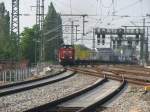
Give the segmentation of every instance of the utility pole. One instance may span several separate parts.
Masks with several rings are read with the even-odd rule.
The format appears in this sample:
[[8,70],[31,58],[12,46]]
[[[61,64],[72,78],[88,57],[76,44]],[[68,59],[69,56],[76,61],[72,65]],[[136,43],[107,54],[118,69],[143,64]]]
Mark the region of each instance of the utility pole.
[[74,45],[74,21],[72,19],[71,24],[71,45]]
[[40,0],[37,0],[36,7],[36,25],[38,26],[38,30],[42,29],[39,27],[41,26],[40,21],[41,21],[40,18],[41,20],[40,16],[41,12],[40,11],[41,7],[40,6]]
[[75,25],[76,33],[76,42],[78,38],[77,39],[78,29],[78,25]]
[[93,27],[93,50],[95,50],[95,29]]
[[44,55],[45,49],[45,45],[44,47],[45,41],[43,31],[44,17],[44,0],[37,0],[36,11],[36,24],[38,28],[38,34],[40,37],[40,62],[46,61],[45,60],[45,56]]
[[41,61],[45,61],[45,39],[43,26],[44,24],[44,0],[42,0],[41,7]]
[[93,47],[92,45],[93,49],[92,58],[94,61],[95,53],[95,28],[93,28],[93,40],[92,38],[93,42]]
[[[85,21],[85,17],[89,15],[85,14],[61,14],[61,16],[69,16],[78,17],[82,17],[82,21],[83,25],[81,26],[83,26],[82,39],[82,44],[83,42],[83,36],[85,36],[85,22],[88,22],[86,21]],[[72,41],[74,40],[73,37],[73,28],[70,29],[72,29],[71,32],[72,32],[71,35],[72,33],[71,38],[71,46],[74,42]],[[73,22],[70,23],[73,24]],[[72,24],[72,26],[73,26],[73,25]]]
[[16,59],[19,60],[20,54],[19,42],[20,40],[20,26],[19,21],[20,23],[19,18],[19,0],[12,0],[12,8],[11,23],[11,35],[16,44],[16,46],[17,54]]
[[145,18],[143,18],[143,32],[144,30],[143,41],[144,41],[143,44],[144,49],[143,54],[143,64],[144,64],[146,60],[145,57],[146,53],[144,52],[146,47],[145,42]]
[[89,16],[86,14],[61,14],[61,16],[72,16],[76,17],[74,16],[81,17],[82,17],[83,28],[83,32],[82,34],[84,37],[85,33],[85,23],[88,21],[85,21],[85,17]]
[[[144,37],[144,51],[145,51],[143,55],[144,55],[144,63],[147,63],[148,61],[148,36],[145,34],[147,34],[148,30],[148,26],[147,29],[146,29],[145,30],[146,26],[145,28],[146,20],[147,19],[143,18],[143,23]],[[147,32],[145,31],[147,30]]]
[[83,36],[85,36],[85,22],[88,22],[84,20],[86,19],[84,18],[88,15],[82,15],[83,19],[83,23],[82,21],[83,25]]
[[[37,0],[36,7],[36,18],[37,32],[38,37],[40,34],[40,20],[41,22],[40,17],[40,0]],[[35,39],[35,64],[37,64],[37,47],[38,45],[36,41],[38,40],[37,36]]]
[[146,43],[146,62],[150,61],[149,60],[149,52],[148,43],[149,39],[148,38],[148,34],[149,28],[147,26],[147,30]]

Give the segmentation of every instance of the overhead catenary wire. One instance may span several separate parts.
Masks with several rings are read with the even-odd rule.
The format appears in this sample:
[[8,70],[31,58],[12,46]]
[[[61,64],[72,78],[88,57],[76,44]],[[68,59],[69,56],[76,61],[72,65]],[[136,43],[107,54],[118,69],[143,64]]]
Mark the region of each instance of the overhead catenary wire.
[[[56,0],[52,3],[56,3],[54,4],[58,6],[59,4],[59,6],[64,8],[60,8],[62,9],[60,10],[63,11],[65,6],[65,9],[66,7],[69,11],[70,9],[71,8],[67,6],[69,5],[65,3],[59,0],[60,1],[57,0],[56,2]],[[85,12],[83,11],[82,11],[74,7],[72,7],[72,9],[82,14],[83,13]]]
[[[51,33],[56,31],[61,28],[62,28],[62,25],[58,25],[58,26],[44,33],[45,36]],[[63,22],[66,23],[68,21]]]
[[103,8],[111,8],[113,4],[113,0],[111,0],[111,1],[110,5],[106,6],[105,4],[104,6],[103,0],[101,2]]
[[72,16],[72,0],[70,0],[70,13]]
[[142,0],[138,0],[126,6],[119,9],[114,12],[117,13],[118,13],[124,10],[126,10],[133,7],[134,6],[140,3],[141,1]]
[[[111,17],[109,15],[110,13],[109,10],[106,16]],[[104,22],[100,19],[97,19],[97,21]],[[58,1],[55,2],[62,2],[58,0]],[[58,3],[61,5],[63,4]],[[113,18],[112,22],[114,20]],[[106,15],[101,15],[104,16]],[[98,1],[100,0],[96,0]],[[116,14],[115,16],[117,16]],[[64,2],[63,1],[63,3],[64,3]],[[78,11],[79,11],[79,10],[78,9]],[[119,15],[118,14],[118,16],[119,16]],[[104,19],[105,19],[105,18],[104,17]]]
[[[100,20],[100,19],[95,19],[95,22],[96,20],[101,22],[104,23],[105,20],[104,20],[105,18],[103,20]],[[59,2],[62,2],[61,0],[57,0],[57,1],[55,1],[53,0],[54,2],[56,2],[56,3],[58,2],[60,5],[63,5],[59,3]],[[107,13],[107,15],[106,16],[108,16],[106,17],[107,18],[107,17],[111,17],[111,16],[109,16],[110,13],[109,14]],[[102,4],[104,5],[104,3],[103,3],[104,1],[101,0]],[[115,21],[116,18],[114,18],[115,19],[110,22]],[[112,3],[112,0],[111,0],[111,3]],[[102,15],[102,16],[105,16],[105,15]],[[99,0],[96,1],[99,1]],[[140,0],[137,0],[140,1]],[[63,2],[64,3],[64,2]],[[67,7],[68,8],[68,7]],[[73,8],[74,9],[74,8]],[[78,11],[79,11],[79,10]],[[80,11],[81,12],[81,11]],[[115,11],[116,12],[116,11]],[[90,18],[90,17],[89,17]],[[122,18],[122,17],[121,17]],[[123,18],[124,19],[124,18]]]

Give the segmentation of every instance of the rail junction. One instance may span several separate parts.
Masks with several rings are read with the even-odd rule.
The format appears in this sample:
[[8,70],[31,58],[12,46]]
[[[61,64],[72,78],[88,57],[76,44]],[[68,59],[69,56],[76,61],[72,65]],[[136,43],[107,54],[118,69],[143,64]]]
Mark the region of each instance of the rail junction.
[[[150,112],[150,51],[149,47],[150,27],[149,23],[150,23],[149,5],[150,1],[146,0],[125,0],[127,1],[111,0],[107,1],[103,0],[97,0],[93,1],[89,0],[35,0],[30,0],[30,2],[26,0],[1,0],[0,5],[0,112]],[[26,28],[27,24],[30,25]]]
[[[66,67],[64,71],[62,71],[59,73],[50,75],[40,78],[23,82],[0,86],[0,94],[1,98],[10,97],[16,94],[24,93],[25,91],[29,91],[49,85],[54,85],[60,82],[64,81],[68,82],[71,78],[73,79],[78,73],[81,78],[80,74],[84,74],[84,76],[93,77],[97,77],[97,79],[93,82],[86,86],[66,95],[47,102],[43,104],[35,106],[33,106],[27,109],[24,109],[24,112],[37,112],[35,111],[42,112],[90,112],[88,111],[93,112],[112,99],[112,98],[122,94],[124,92],[122,92],[125,87],[130,84],[135,84],[143,87],[144,89],[144,86],[149,86],[150,84],[149,74],[149,70],[145,68],[141,73],[141,75],[143,72],[142,79],[140,75],[140,77],[136,77],[140,72],[135,70],[138,67],[130,66],[125,69],[121,67],[123,66],[121,65],[102,65],[100,66],[96,65],[94,66],[90,66],[84,67],[86,66],[74,67]],[[129,69],[131,67],[134,69]]]
[[131,83],[141,85],[148,85],[150,84],[149,81],[145,80],[135,79],[137,78],[124,77],[123,75],[119,76],[118,74],[110,73],[110,70],[108,74],[108,72],[98,72],[100,71],[94,72],[98,69],[90,68],[88,69],[83,67],[82,69],[77,67],[72,67],[74,68],[68,68],[68,70],[70,70],[84,74],[89,75],[93,75],[98,77],[102,77],[100,79],[90,86],[86,88],[76,92],[72,94],[54,101],[48,103],[28,110],[25,112],[32,112],[36,111],[43,112],[41,111],[50,112],[91,112],[95,110],[95,109],[101,105],[102,105],[111,99],[115,96],[124,88],[128,81],[128,83]]

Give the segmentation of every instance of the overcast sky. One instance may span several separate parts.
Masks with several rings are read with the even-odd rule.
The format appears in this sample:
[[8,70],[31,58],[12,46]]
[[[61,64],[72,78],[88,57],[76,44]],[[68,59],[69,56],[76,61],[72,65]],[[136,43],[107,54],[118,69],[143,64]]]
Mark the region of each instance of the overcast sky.
[[[147,15],[145,14],[150,14],[150,0],[114,0],[114,5],[112,2],[113,0],[45,0],[45,12],[47,12],[48,6],[52,1],[57,11],[58,12],[63,14],[65,13],[70,14],[71,12],[77,14],[82,14],[97,15],[95,16],[90,16],[85,19],[89,22],[87,23],[86,24],[86,30],[87,32],[91,30],[92,28],[97,26],[104,27],[119,27],[122,25],[131,25],[135,24],[138,25],[142,25],[142,22],[141,24],[143,17],[141,17]],[[20,13],[28,13],[34,15],[28,17],[22,16],[20,20],[21,30],[22,32],[24,27],[30,27],[35,24],[35,8],[31,8],[31,6],[35,6],[36,4],[36,0],[20,0]],[[0,0],[0,2],[4,2],[6,6],[7,10],[9,10],[11,13],[11,1],[13,0]],[[80,23],[81,18],[79,16],[78,18],[74,18],[74,20],[79,20],[75,23],[80,25],[81,21]],[[63,22],[64,21],[66,21],[69,18],[64,18]],[[131,16],[129,17],[121,17],[119,16]],[[146,21],[150,21],[150,20],[148,17]],[[112,16],[113,14],[118,16]],[[64,22],[64,24],[68,24],[65,22]],[[71,5],[70,6],[70,1],[71,1]],[[82,27],[79,29],[82,30]],[[115,13],[112,12],[114,11]]]

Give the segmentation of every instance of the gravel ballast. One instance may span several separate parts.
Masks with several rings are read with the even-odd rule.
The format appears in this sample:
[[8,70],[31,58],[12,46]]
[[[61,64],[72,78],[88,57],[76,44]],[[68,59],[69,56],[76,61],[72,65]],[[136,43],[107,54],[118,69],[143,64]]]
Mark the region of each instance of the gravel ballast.
[[113,107],[106,107],[98,109],[99,111],[97,112],[150,112],[150,92],[146,94],[144,94],[145,90],[144,92],[144,87],[133,85],[129,85],[126,92],[122,94],[121,98],[118,99],[120,100],[116,100],[116,102],[111,106]]
[[68,95],[86,87],[86,86],[90,85],[95,82],[98,78],[93,76],[81,75],[78,74],[70,78],[63,81],[58,82],[53,84],[42,87],[27,91],[23,92],[8,96],[0,98],[0,112],[19,112],[24,111],[26,110],[49,102]]

